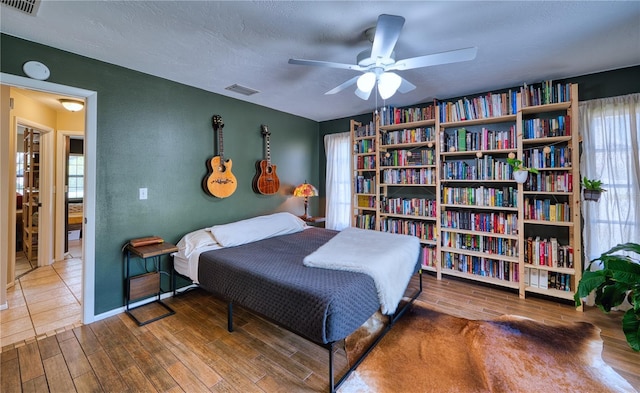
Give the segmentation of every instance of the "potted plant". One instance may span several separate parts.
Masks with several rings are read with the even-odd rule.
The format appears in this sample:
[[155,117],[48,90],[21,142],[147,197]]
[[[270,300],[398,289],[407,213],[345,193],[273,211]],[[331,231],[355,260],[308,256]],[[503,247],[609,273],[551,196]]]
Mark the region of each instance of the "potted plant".
[[602,188],[602,180],[592,180],[585,177],[582,180],[583,191],[583,195],[585,200],[594,201],[598,201],[601,195],[601,193],[607,190]]
[[506,162],[513,167],[513,174],[514,180],[519,183],[524,183],[527,179],[529,172],[537,174],[539,172],[537,168],[528,168],[523,166],[523,161],[518,159],[509,157]]
[[[581,306],[581,299],[586,297],[595,290],[595,304],[603,311],[607,313],[614,307],[621,305],[626,298],[632,307],[626,311],[622,319],[622,327],[628,343],[634,351],[640,351],[640,258],[640,244],[634,243],[625,243],[616,246],[590,262],[579,283],[574,298],[576,306]],[[590,271],[594,262],[603,265],[601,270]],[[619,253],[620,251],[637,254],[634,258]]]

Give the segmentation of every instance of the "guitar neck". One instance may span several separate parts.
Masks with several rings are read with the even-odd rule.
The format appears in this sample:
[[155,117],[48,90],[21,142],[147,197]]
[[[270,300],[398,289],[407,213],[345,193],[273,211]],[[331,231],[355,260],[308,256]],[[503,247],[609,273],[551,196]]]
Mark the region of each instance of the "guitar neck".
[[265,136],[266,146],[266,158],[268,165],[271,165],[270,150],[270,138],[268,134]]
[[218,146],[219,154],[221,162],[224,162],[224,158],[223,139],[223,127],[220,127],[218,130]]

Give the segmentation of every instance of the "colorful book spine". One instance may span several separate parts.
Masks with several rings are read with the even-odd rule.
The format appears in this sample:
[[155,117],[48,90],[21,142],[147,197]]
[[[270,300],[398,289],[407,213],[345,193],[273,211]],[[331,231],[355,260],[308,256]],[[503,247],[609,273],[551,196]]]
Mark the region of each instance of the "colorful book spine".
[[443,252],[443,257],[442,264],[443,268],[480,276],[485,277],[489,277],[505,281],[518,282],[519,280],[517,263],[505,261],[497,259],[473,256],[451,252]]
[[561,84],[563,83],[558,83],[554,84],[552,80],[547,80],[538,84],[530,85],[524,84],[520,90],[522,102],[522,106],[525,107],[549,104],[567,102],[571,100],[571,83]]
[[383,131],[381,137],[383,145],[388,145],[410,143],[433,142],[435,139],[435,132],[433,127],[427,127],[425,128],[419,128],[399,130],[389,131]]
[[445,228],[460,229],[501,234],[506,234],[517,235],[518,216],[516,213],[498,212],[488,213],[469,211],[448,210],[441,213],[441,225]]
[[410,235],[415,236],[422,240],[428,240],[432,241],[435,240],[436,228],[434,223],[415,220],[402,219],[387,217],[380,220],[380,230],[383,232]]
[[465,97],[455,101],[443,102],[438,105],[439,115],[439,119],[441,123],[481,119],[511,115],[517,114],[517,91],[513,90],[508,91],[500,93],[490,93],[469,99]]
[[515,207],[517,207],[517,188],[509,186],[510,187],[497,188],[480,186],[476,188],[466,187],[443,187],[442,197],[443,203],[448,204],[475,206]]
[[418,198],[383,198],[381,201],[381,209],[382,213],[407,215],[425,217],[435,217],[437,213],[437,200]]
[[435,184],[435,176],[436,172],[435,168],[422,168],[418,169],[383,169],[383,184],[400,185],[431,185]]

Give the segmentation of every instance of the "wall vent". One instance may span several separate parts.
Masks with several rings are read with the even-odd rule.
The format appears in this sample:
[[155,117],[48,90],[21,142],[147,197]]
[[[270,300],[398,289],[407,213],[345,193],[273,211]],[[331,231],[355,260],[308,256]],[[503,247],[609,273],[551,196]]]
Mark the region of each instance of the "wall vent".
[[259,91],[243,86],[237,84],[233,84],[233,85],[227,87],[224,89],[234,92],[248,96],[258,93],[259,93]]
[[26,13],[30,15],[34,15],[35,16],[37,12],[41,2],[41,0],[0,0],[0,3],[16,9]]

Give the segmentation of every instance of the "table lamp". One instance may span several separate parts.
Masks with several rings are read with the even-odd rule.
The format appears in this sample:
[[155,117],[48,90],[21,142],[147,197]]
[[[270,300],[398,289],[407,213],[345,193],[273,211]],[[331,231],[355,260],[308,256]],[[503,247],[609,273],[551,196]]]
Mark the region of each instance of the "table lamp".
[[304,183],[297,186],[294,190],[293,195],[296,197],[304,197],[304,214],[303,218],[307,219],[311,217],[308,214],[308,197],[318,196],[318,191],[314,186],[310,184],[305,181]]

